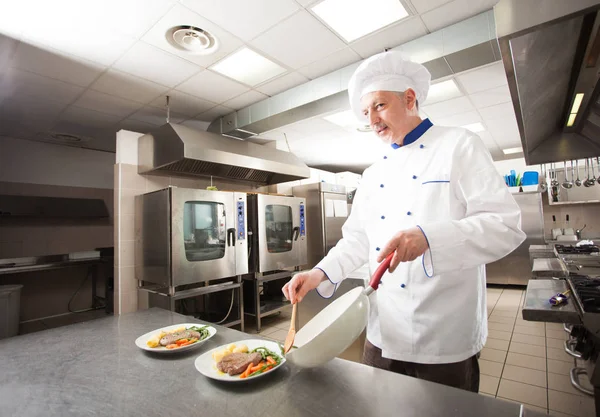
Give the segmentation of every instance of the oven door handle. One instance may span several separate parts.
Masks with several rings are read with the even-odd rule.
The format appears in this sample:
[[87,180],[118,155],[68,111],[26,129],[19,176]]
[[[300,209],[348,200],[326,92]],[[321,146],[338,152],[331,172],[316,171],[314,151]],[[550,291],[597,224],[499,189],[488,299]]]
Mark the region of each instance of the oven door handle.
[[575,348],[576,343],[577,345],[577,340],[573,339],[571,339],[564,342],[564,349],[566,353],[573,357],[578,359],[582,358],[582,354],[576,351]]
[[[292,239],[293,241],[297,241],[299,236],[300,230],[300,228],[298,227],[294,227],[292,230]],[[295,234],[295,238],[294,236]]]
[[[231,240],[233,240],[233,246],[235,246],[235,242],[236,238],[235,236],[236,230],[235,228],[230,228],[228,229],[227,230],[227,246],[232,246]],[[232,238],[234,239],[231,239]]]

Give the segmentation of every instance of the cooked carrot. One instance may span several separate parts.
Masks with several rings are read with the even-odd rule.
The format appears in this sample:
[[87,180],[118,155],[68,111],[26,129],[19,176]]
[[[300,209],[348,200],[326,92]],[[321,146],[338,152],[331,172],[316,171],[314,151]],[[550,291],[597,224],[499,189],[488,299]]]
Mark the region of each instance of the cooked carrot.
[[267,359],[267,363],[271,364],[273,365],[277,363],[271,356],[268,356]]
[[188,341],[185,342],[180,344],[179,343],[178,347],[182,347],[192,344],[192,342]]
[[255,366],[252,367],[250,371],[250,373],[252,373],[260,369],[266,365],[267,364],[263,361],[260,362],[260,363]]
[[165,347],[168,349],[173,349],[179,347],[177,344],[170,344]]
[[251,373],[250,371],[252,367],[252,363],[250,363],[247,368],[240,376],[241,379],[245,378]]
[[187,340],[189,339],[180,339],[175,342],[177,345],[181,345],[189,341]]

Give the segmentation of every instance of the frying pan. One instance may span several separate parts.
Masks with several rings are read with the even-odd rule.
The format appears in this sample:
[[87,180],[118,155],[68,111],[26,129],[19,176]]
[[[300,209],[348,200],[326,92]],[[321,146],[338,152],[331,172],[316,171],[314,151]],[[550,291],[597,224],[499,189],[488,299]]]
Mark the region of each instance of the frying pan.
[[391,262],[394,251],[378,266],[366,288],[355,288],[342,296],[326,307],[296,333],[294,344],[297,348],[290,351],[286,356],[286,360],[295,365],[302,368],[310,368],[320,366],[341,354],[358,338],[367,325],[369,312],[369,295],[377,289],[381,279]]

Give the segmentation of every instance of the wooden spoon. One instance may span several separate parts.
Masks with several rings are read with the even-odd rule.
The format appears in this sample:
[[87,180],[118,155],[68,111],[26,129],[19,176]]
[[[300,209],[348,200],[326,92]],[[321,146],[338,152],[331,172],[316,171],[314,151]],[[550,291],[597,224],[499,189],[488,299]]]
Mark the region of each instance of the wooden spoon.
[[291,319],[290,328],[286,337],[284,345],[284,354],[287,354],[291,349],[293,345],[295,337],[296,331],[295,326],[296,320],[297,304],[296,302],[293,306],[292,314]]

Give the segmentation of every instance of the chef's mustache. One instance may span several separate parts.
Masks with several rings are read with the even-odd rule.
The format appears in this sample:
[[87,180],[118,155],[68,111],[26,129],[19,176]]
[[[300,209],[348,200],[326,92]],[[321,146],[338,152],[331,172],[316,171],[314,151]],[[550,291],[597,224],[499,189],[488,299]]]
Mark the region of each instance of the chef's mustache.
[[387,125],[383,123],[377,123],[372,125],[372,130],[376,132],[383,129],[387,127]]

